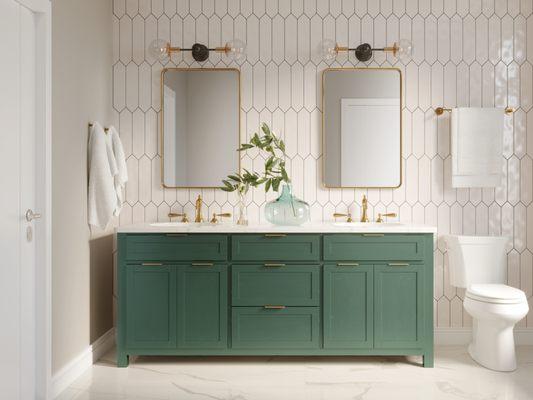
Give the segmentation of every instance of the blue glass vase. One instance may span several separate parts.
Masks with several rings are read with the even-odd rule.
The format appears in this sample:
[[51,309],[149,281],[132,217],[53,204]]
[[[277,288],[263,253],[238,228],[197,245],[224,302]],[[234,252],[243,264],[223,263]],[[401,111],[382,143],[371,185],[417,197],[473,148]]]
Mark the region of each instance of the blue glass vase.
[[297,198],[292,194],[290,185],[284,185],[280,196],[275,200],[268,202],[265,207],[265,216],[267,221],[276,225],[288,225],[295,226],[300,225],[310,220],[310,209],[307,203]]

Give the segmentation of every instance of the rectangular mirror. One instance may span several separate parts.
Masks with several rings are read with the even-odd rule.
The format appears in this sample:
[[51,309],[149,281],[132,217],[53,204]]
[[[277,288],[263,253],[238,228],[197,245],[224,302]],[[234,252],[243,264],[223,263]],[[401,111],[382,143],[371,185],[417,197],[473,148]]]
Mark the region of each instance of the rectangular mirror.
[[240,171],[240,158],[237,150],[240,142],[240,71],[236,69],[191,69],[169,68],[162,71],[162,141],[162,183],[165,188],[217,188],[222,185],[221,181],[231,174]]
[[402,97],[401,70],[394,68],[331,68],[325,70],[322,77],[323,103],[323,119],[322,123],[323,137],[323,164],[324,186],[332,188],[398,188],[401,184],[401,121]]

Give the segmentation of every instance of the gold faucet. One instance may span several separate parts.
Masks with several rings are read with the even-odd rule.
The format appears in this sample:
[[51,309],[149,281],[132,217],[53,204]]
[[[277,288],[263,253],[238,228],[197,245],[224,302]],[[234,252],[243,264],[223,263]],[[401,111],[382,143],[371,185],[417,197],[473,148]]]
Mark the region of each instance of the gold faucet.
[[366,195],[363,195],[362,204],[362,212],[360,222],[369,222],[369,219],[367,215],[368,203],[368,199],[367,201]]
[[218,213],[213,213],[213,217],[210,221],[210,223],[215,224],[216,224],[220,221],[216,218],[219,217],[231,217],[231,213],[224,213],[216,214]]
[[201,212],[202,208],[202,200],[201,195],[198,195],[198,197],[195,204],[196,211],[195,215],[195,219],[194,221],[195,223],[199,223],[204,222]]
[[347,217],[347,218],[346,222],[349,223],[353,222],[353,220],[350,213],[345,213],[347,214],[341,213],[334,213],[333,216],[335,219],[339,217]]
[[397,215],[396,213],[387,213],[383,214],[379,213],[377,218],[376,223],[383,223],[384,221],[383,217],[390,217],[394,218],[398,216]]
[[170,222],[172,222],[172,218],[181,217],[182,217],[181,222],[184,223],[188,223],[189,221],[186,213],[175,213],[172,212],[168,213],[168,215]]

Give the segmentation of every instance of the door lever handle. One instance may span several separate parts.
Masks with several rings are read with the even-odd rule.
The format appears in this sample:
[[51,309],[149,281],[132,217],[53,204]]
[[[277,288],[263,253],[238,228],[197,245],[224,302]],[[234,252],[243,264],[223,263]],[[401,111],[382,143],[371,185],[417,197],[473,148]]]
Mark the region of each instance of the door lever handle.
[[28,222],[30,222],[35,219],[39,219],[42,217],[40,213],[34,213],[33,210],[29,209],[28,209],[25,214],[25,217]]

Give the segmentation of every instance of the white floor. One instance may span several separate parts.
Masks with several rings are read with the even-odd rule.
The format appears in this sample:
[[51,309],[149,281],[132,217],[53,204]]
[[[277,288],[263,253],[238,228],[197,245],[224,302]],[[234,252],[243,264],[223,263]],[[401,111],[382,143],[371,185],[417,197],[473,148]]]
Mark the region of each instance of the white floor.
[[519,368],[513,373],[499,373],[482,368],[469,358],[464,347],[441,347],[436,350],[435,369],[420,368],[418,358],[390,357],[348,357],[320,358],[289,357],[215,358],[141,357],[133,361],[128,368],[118,369],[115,365],[114,351],[109,353],[59,396],[60,400],[85,399],[100,400],[123,399],[141,400],[150,399],[204,400],[311,400],[315,399],[340,400],[390,400],[415,399],[520,400],[533,399],[533,347],[521,347],[517,348]]

